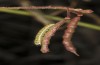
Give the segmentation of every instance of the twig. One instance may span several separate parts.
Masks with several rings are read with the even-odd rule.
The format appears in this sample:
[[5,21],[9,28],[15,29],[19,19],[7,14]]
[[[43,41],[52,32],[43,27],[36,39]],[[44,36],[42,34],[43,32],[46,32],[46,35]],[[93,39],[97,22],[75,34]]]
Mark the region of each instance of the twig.
[[92,13],[94,11],[90,10],[77,9],[67,7],[61,6],[29,6],[27,7],[0,7],[1,8],[14,9],[54,9],[67,10],[67,8],[69,8],[70,12],[74,12],[87,13]]

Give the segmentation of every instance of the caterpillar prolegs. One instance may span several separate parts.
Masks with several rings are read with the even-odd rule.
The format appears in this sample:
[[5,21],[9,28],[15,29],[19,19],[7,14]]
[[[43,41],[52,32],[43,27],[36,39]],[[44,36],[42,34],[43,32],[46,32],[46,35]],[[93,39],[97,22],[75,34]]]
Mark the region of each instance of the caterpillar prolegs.
[[48,33],[48,29],[49,31],[54,25],[55,24],[51,24],[44,26],[37,34],[35,38],[34,43],[36,45],[41,45],[43,43],[41,43],[44,36],[47,31]]

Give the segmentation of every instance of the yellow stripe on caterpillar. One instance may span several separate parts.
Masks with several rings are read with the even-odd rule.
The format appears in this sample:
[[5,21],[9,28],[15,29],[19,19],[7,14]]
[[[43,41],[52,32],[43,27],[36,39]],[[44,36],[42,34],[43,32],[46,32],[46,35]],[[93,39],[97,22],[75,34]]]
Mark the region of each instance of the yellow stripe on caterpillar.
[[48,32],[54,25],[55,24],[51,24],[44,26],[37,34],[35,38],[34,43],[36,45],[41,45],[42,40],[46,32]]

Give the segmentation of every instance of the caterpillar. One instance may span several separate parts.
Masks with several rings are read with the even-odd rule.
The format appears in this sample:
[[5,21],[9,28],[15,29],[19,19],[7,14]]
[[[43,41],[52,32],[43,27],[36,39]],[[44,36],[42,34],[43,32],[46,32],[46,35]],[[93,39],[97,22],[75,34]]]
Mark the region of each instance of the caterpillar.
[[75,17],[71,20],[67,26],[67,30],[66,28],[64,35],[63,36],[63,43],[66,49],[67,50],[77,55],[78,56],[79,56],[76,52],[76,50],[71,41],[72,35],[74,32],[78,22],[80,20],[80,16],[76,16],[78,17]]
[[41,45],[42,38],[43,38],[46,32],[51,29],[54,25],[55,24],[50,24],[45,26],[37,33],[37,34],[35,38],[34,43],[36,45]]

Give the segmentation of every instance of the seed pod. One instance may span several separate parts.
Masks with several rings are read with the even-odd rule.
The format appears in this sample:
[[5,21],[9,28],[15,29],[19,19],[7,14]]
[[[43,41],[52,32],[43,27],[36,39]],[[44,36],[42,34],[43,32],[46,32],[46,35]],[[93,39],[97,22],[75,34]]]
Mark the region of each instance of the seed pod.
[[34,41],[35,45],[41,45],[42,39],[45,34],[48,30],[54,26],[54,24],[51,24],[47,25],[40,30],[37,34]]
[[63,25],[68,18],[66,17],[67,18],[63,18],[65,19],[55,24],[51,30],[50,30],[44,35],[41,48],[41,52],[45,53],[49,52],[49,50],[48,46],[51,38],[54,34],[59,28],[62,24]]
[[76,52],[76,50],[71,41],[72,35],[74,32],[78,22],[80,19],[80,17],[78,16],[76,17],[75,17],[71,20],[67,26],[67,30],[66,28],[64,35],[63,36],[63,43],[66,49],[67,50],[77,55],[78,56],[79,56]]

